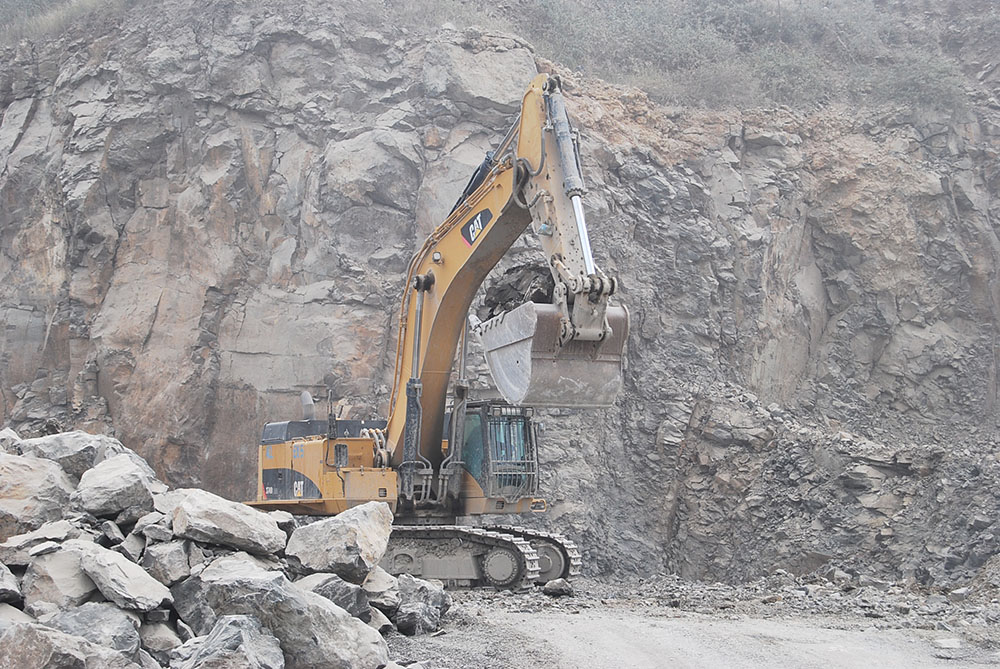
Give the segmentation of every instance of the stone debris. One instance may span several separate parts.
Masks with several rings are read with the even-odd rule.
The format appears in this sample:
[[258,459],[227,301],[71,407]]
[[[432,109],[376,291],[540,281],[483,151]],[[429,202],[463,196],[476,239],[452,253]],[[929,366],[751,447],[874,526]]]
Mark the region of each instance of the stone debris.
[[242,504],[230,501],[206,491],[191,489],[175,507],[172,517],[174,535],[205,543],[221,545],[258,554],[273,554],[285,548],[286,537],[273,518]]
[[125,453],[125,449],[120,442],[108,436],[91,434],[81,431],[70,431],[20,441],[21,454],[51,460],[59,464],[66,474],[74,480],[79,481],[83,474],[100,462],[117,455]]
[[547,582],[543,587],[544,594],[554,597],[573,596],[574,592],[571,584],[563,578],[560,578]]
[[0,669],[50,669],[54,667],[100,667],[104,669],[137,669],[138,665],[121,652],[92,643],[80,636],[67,634],[42,624],[27,623],[8,626],[0,638]]
[[142,568],[119,553],[103,548],[92,542],[88,544],[81,540],[70,540],[63,545],[70,550],[79,553],[81,568],[93,581],[104,596],[124,609],[148,611],[172,602],[172,597],[168,588],[151,576]]
[[252,616],[238,615],[227,615],[219,618],[207,636],[193,638],[172,653],[171,669],[198,669],[205,666],[214,669],[283,669],[286,663],[278,640]]
[[[393,624],[369,603],[369,590],[331,573],[317,572],[303,577],[299,559],[285,560],[285,546],[297,520],[284,514],[265,513],[194,488],[167,492],[142,461],[102,437],[93,449],[81,432],[65,439],[47,438],[33,444],[34,453],[44,451],[52,460],[9,454],[8,471],[35,471],[44,480],[62,482],[59,515],[42,514],[46,521],[30,524],[30,531],[7,536],[0,546],[0,608],[0,667],[11,666],[7,648],[36,651],[43,667],[47,657],[87,666],[192,667],[374,667],[389,659],[383,635],[392,632]],[[381,502],[348,515],[339,544],[354,547],[358,559],[340,556],[347,572],[367,583],[379,604],[390,611],[399,607],[400,592],[396,579],[373,566],[383,553],[392,516]],[[51,486],[6,487],[24,508],[42,508],[38,500],[51,498]],[[77,484],[59,469],[58,459],[79,466],[93,458],[93,467],[80,471]],[[337,533],[329,526],[321,528],[326,541],[337,543]]]
[[295,585],[301,588],[315,593],[328,599],[355,617],[367,622],[370,618],[370,607],[367,594],[361,586],[346,582],[335,574],[316,573],[304,577],[296,581]]
[[401,602],[401,596],[397,579],[377,565],[369,574],[362,586],[367,595],[370,605],[382,611],[385,615],[390,617],[395,614]]
[[286,548],[286,555],[306,572],[331,572],[352,583],[361,584],[381,559],[386,550],[392,522],[392,514],[387,504],[380,502],[370,502],[351,508],[336,516],[308,524],[294,530]]
[[73,489],[73,483],[56,463],[47,460],[30,457],[23,457],[0,453],[0,541],[4,541],[13,536],[34,530],[47,522],[61,518]]
[[16,578],[7,566],[0,562],[0,602],[20,602],[22,598],[20,587]]
[[400,597],[400,603],[396,611],[390,618],[400,633],[410,636],[417,634],[425,634],[437,631],[440,627],[442,617],[451,606],[451,597],[440,584],[403,574],[397,578]]
[[138,616],[126,612],[109,602],[89,602],[76,607],[66,609],[45,620],[44,624],[69,634],[79,636],[99,646],[119,651],[131,657],[139,650],[140,638],[138,627]]

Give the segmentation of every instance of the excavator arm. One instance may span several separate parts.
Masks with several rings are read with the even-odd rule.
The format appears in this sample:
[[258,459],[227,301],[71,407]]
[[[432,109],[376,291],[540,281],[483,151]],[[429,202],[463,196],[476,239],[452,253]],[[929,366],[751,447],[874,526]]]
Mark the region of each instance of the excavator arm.
[[415,472],[435,472],[441,467],[446,398],[456,351],[473,298],[487,276],[529,224],[537,234],[556,282],[554,305],[528,304],[477,326],[492,373],[502,394],[512,403],[554,406],[609,406],[621,385],[622,354],[629,318],[623,307],[608,307],[617,283],[596,267],[590,249],[582,204],[583,184],[575,138],[568,121],[558,79],[544,74],[535,77],[525,94],[518,120],[476,173],[452,212],[423,243],[410,262],[401,307],[386,446],[391,465],[401,473],[400,495],[413,498]]

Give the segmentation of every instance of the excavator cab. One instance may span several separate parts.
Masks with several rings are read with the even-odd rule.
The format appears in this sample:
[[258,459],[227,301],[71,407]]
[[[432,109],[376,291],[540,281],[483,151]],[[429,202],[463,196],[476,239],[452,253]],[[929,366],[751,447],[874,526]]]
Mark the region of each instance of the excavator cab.
[[487,498],[497,498],[511,502],[536,495],[538,490],[536,438],[534,426],[531,421],[532,409],[493,402],[470,402],[466,411],[462,456],[465,470],[476,480]]

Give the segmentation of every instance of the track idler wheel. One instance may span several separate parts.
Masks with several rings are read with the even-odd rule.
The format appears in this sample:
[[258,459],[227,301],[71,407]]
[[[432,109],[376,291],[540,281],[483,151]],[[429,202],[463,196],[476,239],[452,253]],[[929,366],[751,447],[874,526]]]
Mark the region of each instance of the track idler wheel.
[[538,554],[539,559],[540,577],[534,582],[539,585],[543,585],[549,581],[566,576],[568,566],[566,557],[561,549],[553,544],[541,541],[535,541],[533,546]]
[[512,585],[522,578],[522,570],[520,557],[512,550],[501,547],[494,547],[481,558],[481,566],[484,579],[491,585],[497,588],[505,588]]

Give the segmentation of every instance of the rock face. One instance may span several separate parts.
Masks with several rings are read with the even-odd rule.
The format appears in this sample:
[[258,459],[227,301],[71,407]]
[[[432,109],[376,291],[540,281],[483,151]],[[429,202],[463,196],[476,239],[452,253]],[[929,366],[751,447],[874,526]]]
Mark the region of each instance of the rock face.
[[379,633],[321,596],[297,588],[280,573],[267,571],[247,560],[222,559],[173,587],[175,604],[182,619],[199,634],[208,634],[221,616],[230,615],[253,615],[276,636],[284,652],[287,667],[352,667],[375,666],[388,660],[388,650]]
[[57,464],[43,459],[21,457],[0,453],[0,541],[6,540],[12,536],[36,529],[48,521],[59,519],[73,489],[72,483]]
[[380,502],[369,502],[349,509],[336,516],[315,522],[296,529],[289,540],[286,549],[286,555],[296,560],[305,570],[332,572],[351,583],[361,584],[385,553],[391,531],[392,515],[387,504]]
[[[641,93],[582,78],[535,57],[518,38],[475,30],[427,32],[383,21],[351,3],[303,1],[287,12],[264,5],[175,2],[166,13],[130,5],[116,18],[82,23],[27,47],[0,46],[0,201],[4,246],[17,251],[0,258],[4,418],[27,434],[51,421],[119,433],[172,484],[201,484],[234,500],[253,497],[259,424],[293,415],[301,388],[334,385],[341,396],[384,414],[396,309],[411,252],[449,209],[484,153],[511,122],[518,95],[538,67],[565,75],[570,112],[580,129],[591,241],[600,266],[620,279],[618,298],[633,314],[624,392],[615,408],[595,413],[540,412],[542,476],[553,525],[575,536],[591,569],[662,569],[719,579],[746,578],[779,563],[804,568],[830,557],[857,559],[894,577],[963,579],[1000,548],[998,535],[973,517],[996,517],[997,450],[999,241],[996,234],[1000,115],[980,102],[1000,93],[998,79],[957,39],[975,93],[967,110],[674,110],[655,105]],[[947,445],[925,474],[908,474],[908,465],[863,462],[869,444],[926,452]],[[840,486],[863,464],[885,473],[884,486],[861,492]],[[736,395],[755,398],[744,423],[714,427],[713,413],[729,414]],[[501,270],[539,259],[531,237],[518,243]],[[472,363],[475,391],[488,391],[483,362]],[[844,451],[832,463],[823,450],[842,431]],[[898,509],[893,497],[912,488],[919,503]],[[946,542],[928,534],[948,517]],[[906,563],[872,556],[884,546]],[[0,506],[0,538],[13,530]],[[803,549],[816,534],[824,537],[821,550]]]
[[285,547],[286,535],[272,518],[245,505],[233,502],[201,490],[191,490],[175,508],[173,514],[173,531],[177,536],[212,543],[221,544],[253,553],[268,554],[274,553]]

